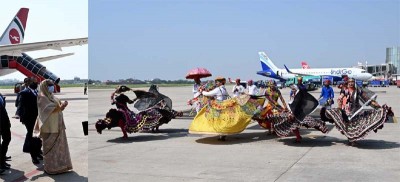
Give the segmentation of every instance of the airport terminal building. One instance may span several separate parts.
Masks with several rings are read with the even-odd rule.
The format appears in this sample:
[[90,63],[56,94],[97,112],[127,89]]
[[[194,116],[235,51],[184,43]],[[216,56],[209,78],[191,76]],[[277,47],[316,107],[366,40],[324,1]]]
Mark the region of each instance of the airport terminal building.
[[392,74],[400,74],[400,47],[389,47],[391,48],[386,48],[386,64],[391,64],[393,65],[395,69],[395,73]]
[[399,74],[400,74],[400,47],[388,47],[390,48],[386,48],[386,60],[384,64],[374,65],[360,65],[360,62],[358,67],[364,69],[369,73],[370,73],[374,76],[387,79],[392,77],[392,75]]

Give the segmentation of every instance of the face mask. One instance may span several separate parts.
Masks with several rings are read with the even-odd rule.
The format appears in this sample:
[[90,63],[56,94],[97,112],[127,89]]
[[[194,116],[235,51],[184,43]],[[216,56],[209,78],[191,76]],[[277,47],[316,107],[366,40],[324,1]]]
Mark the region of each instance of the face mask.
[[35,90],[36,88],[37,90],[38,84],[36,83],[31,83],[29,86],[30,88]]
[[48,90],[50,93],[54,93],[54,86],[48,86]]

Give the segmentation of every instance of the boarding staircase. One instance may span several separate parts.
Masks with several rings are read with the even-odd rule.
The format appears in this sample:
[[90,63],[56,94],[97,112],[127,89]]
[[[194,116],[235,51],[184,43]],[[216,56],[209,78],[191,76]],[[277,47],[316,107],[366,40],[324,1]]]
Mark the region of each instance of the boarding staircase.
[[28,77],[34,77],[40,82],[46,79],[50,79],[54,81],[55,85],[55,92],[60,92],[60,88],[59,84],[60,78],[58,77],[54,74],[46,69],[47,68],[26,54],[22,52],[22,56],[6,56],[8,55],[1,56],[1,63],[0,67],[3,69],[16,69],[23,74]]

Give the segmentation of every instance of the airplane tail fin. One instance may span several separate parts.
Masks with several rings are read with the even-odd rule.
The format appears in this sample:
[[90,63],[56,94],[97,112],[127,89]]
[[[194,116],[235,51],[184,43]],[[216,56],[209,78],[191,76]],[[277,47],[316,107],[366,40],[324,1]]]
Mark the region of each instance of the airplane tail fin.
[[265,52],[259,52],[259,56],[263,72],[264,71],[271,71],[275,73],[280,69],[276,66],[275,65],[269,58]]
[[302,63],[301,61],[302,68],[305,69],[310,69],[309,64],[308,66],[307,62],[303,61]]
[[29,9],[27,8],[21,8],[11,22],[0,38],[0,45],[14,44],[18,44],[23,42],[28,15]]

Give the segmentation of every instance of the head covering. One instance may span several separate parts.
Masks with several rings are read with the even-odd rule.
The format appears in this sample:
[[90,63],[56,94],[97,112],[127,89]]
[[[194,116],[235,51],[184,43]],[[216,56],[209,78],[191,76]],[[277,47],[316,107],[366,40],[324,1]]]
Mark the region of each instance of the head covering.
[[246,81],[249,83],[253,83],[253,80],[249,79],[251,80]]
[[276,86],[276,82],[273,80],[269,80],[267,84],[269,87]]
[[40,84],[39,89],[40,89],[40,93],[44,96],[45,96],[51,100],[54,101],[52,93],[51,94],[48,90],[48,86],[53,85],[54,85],[53,81],[49,79],[47,79],[43,80]]
[[216,83],[217,81],[223,83],[221,84],[225,84],[226,80],[224,77],[219,76],[215,78]]
[[219,81],[226,80],[224,79],[226,78],[219,76],[215,78],[215,81]]
[[132,90],[130,88],[124,85],[120,85],[119,87],[118,85],[115,92],[119,94],[127,91]]

